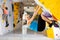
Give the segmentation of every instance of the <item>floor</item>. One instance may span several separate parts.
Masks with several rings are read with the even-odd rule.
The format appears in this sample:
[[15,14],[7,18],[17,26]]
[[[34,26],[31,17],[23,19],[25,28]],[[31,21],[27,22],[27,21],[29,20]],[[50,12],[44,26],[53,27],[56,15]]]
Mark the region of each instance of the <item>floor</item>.
[[28,34],[26,35],[22,35],[21,24],[20,22],[17,26],[18,28],[15,30],[4,35],[0,36],[0,40],[53,40],[49,38],[48,38],[42,34],[39,33],[33,34],[36,33],[28,29]]

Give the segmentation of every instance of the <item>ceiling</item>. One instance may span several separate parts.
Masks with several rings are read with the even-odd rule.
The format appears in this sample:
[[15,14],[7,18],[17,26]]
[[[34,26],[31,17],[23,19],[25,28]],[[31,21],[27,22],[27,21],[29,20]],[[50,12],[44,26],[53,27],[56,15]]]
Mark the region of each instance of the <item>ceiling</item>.
[[34,0],[23,0],[23,3],[26,5],[30,5],[31,6],[35,4]]

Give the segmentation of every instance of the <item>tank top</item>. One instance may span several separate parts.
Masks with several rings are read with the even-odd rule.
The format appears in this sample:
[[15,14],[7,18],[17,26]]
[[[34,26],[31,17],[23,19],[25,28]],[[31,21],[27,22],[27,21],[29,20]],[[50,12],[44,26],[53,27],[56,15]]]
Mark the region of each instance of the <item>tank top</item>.
[[5,8],[4,10],[4,14],[8,14],[8,12]]
[[38,25],[37,21],[33,20],[35,21],[32,21],[30,25],[30,29],[36,32],[38,32]]

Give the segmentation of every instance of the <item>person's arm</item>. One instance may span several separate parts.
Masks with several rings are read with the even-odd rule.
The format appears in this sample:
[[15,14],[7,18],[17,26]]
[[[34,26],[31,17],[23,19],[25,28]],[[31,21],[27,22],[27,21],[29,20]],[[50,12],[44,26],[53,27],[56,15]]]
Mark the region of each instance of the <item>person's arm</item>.
[[40,9],[40,7],[38,8],[37,9],[34,13],[30,20],[27,21],[29,25],[31,22],[32,22]]
[[36,6],[34,11],[36,11],[39,6]]

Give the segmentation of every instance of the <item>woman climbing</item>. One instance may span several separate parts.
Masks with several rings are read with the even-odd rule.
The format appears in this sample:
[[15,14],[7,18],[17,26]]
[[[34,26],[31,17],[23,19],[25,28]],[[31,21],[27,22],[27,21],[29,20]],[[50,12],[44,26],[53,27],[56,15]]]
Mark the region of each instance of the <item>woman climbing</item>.
[[3,18],[6,22],[6,26],[4,27],[8,27],[9,26],[8,19],[8,9],[5,5],[5,4],[4,2],[2,6],[3,12]]
[[[46,11],[41,11],[42,10],[40,6],[37,6],[35,11],[34,11],[34,13],[32,17],[29,14],[26,14],[27,25],[29,26],[30,29],[34,31],[38,32],[38,31],[41,32],[44,31],[46,25],[45,22],[48,22],[49,23],[49,27],[51,27],[52,26],[52,24],[55,24],[55,20],[51,20],[46,17],[48,16],[53,18],[50,14],[49,12]],[[38,14],[38,20],[36,21],[36,20],[34,20]],[[41,11],[41,12],[40,11]]]
[[40,6],[38,9],[34,11],[34,13],[32,17],[27,13],[25,16],[26,20],[27,20],[27,24],[31,30],[36,31],[37,33],[38,29],[38,22],[34,20],[37,14],[37,13],[40,9]]

